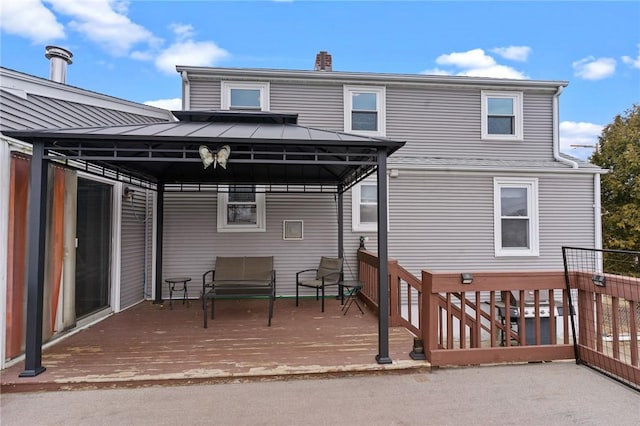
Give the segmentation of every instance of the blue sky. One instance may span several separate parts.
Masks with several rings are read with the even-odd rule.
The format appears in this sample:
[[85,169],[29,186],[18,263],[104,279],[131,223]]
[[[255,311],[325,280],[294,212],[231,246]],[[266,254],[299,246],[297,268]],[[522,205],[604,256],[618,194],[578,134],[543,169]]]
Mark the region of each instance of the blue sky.
[[571,149],[572,144],[594,144],[603,127],[640,100],[640,1],[568,2],[540,1],[536,2],[388,1],[240,1],[2,0],[0,8],[0,65],[48,79],[49,65],[44,56],[44,45],[52,44],[72,50],[74,62],[67,71],[67,84],[126,99],[176,109],[180,108],[181,84],[174,65],[293,69],[312,69],[316,52],[326,50],[333,55],[333,70],[416,74],[423,73],[570,81],[560,99],[561,141],[564,151],[584,157],[584,150]]

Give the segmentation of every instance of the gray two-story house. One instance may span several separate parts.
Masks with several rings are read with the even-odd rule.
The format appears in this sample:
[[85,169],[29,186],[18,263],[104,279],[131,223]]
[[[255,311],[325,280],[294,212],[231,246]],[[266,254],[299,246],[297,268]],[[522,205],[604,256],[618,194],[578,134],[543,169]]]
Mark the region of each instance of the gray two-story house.
[[[98,184],[119,181],[104,203],[115,219],[109,228],[94,224],[105,236],[120,235],[97,259],[105,262],[109,277],[101,295],[102,305],[115,311],[144,299],[161,300],[169,295],[163,279],[170,276],[192,277],[196,287],[203,272],[213,268],[216,256],[274,256],[278,297],[296,295],[296,271],[317,266],[320,256],[344,255],[344,279],[357,278],[357,251],[362,240],[374,252],[378,235],[389,255],[417,276],[422,269],[437,271],[503,271],[562,270],[562,245],[601,247],[599,179],[602,169],[559,154],[559,97],[567,82],[418,75],[379,74],[332,71],[330,55],[320,52],[314,70],[237,69],[178,66],[183,90],[183,111],[174,113],[181,122],[170,122],[157,116],[145,123],[127,124],[105,123],[91,128],[11,133],[14,137],[35,143],[41,151],[39,161],[69,158],[106,168],[87,170],[83,178],[99,175]],[[225,169],[204,168],[197,155],[203,145],[214,152],[227,144],[231,147]],[[38,316],[49,310],[36,304],[25,308],[35,330]],[[32,263],[43,270],[50,255],[40,251]],[[39,373],[38,356],[26,368],[33,374]],[[124,278],[135,258],[136,279]],[[376,182],[383,164],[386,192]],[[63,295],[65,284],[56,278],[53,289]],[[389,217],[384,225],[377,223],[379,214]],[[58,209],[65,210],[65,197],[61,194]],[[36,270],[29,285],[37,288]],[[191,289],[190,297],[199,297],[199,289]],[[338,187],[324,192],[323,183]],[[73,237],[59,249],[78,242]],[[270,167],[269,160],[277,158],[278,166]],[[51,321],[65,327],[59,316]],[[381,195],[388,200],[378,206]],[[68,169],[79,165],[67,162]],[[125,222],[133,227],[125,232]]]
[[[599,179],[601,169],[559,153],[559,98],[567,82],[419,75],[380,74],[332,71],[330,55],[320,52],[313,71],[261,69],[242,69],[177,66],[183,82],[183,110],[214,110],[267,111],[298,114],[298,124],[314,128],[406,141],[406,145],[388,159],[388,254],[417,275],[422,268],[437,271],[521,271],[562,269],[562,245],[601,247]],[[216,255],[250,253],[276,255],[279,296],[292,295],[295,291],[295,271],[314,265],[319,255],[335,253],[337,203],[333,195],[301,196],[258,192],[253,200],[257,219],[249,226],[228,222],[227,211],[231,202],[226,193],[167,193],[165,200],[165,238],[170,251],[164,259],[164,271],[170,275],[193,274],[209,267]],[[356,253],[361,237],[367,237],[367,248],[376,251],[376,175],[355,186],[345,198],[345,279],[357,275]],[[303,239],[292,240],[283,239],[284,221],[303,221]]]

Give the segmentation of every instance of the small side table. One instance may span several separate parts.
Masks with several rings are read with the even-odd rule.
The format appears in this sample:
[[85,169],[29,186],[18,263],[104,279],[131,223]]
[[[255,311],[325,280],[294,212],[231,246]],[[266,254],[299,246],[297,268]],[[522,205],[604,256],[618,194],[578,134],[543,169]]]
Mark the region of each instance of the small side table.
[[342,289],[341,292],[342,297],[344,297],[344,289],[348,290],[347,291],[347,297],[342,308],[343,314],[345,316],[349,309],[354,302],[362,314],[364,314],[364,312],[358,301],[357,297],[359,293],[363,286],[362,282],[358,281],[341,281],[339,284],[339,288]]
[[[191,277],[173,277],[171,278],[167,278],[163,280],[169,284],[170,298],[170,309],[172,309],[172,296],[174,291],[183,291],[183,304],[187,303],[187,308],[189,305],[188,301],[188,297],[187,282],[191,281]],[[176,285],[182,283],[182,289],[176,289]]]

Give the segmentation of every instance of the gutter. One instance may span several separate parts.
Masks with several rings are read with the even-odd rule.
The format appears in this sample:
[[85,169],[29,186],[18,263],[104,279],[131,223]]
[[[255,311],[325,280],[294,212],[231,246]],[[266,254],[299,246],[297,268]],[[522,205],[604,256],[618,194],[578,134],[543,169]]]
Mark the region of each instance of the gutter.
[[559,95],[564,91],[564,86],[558,86],[557,90],[553,96],[552,108],[553,110],[553,132],[552,136],[553,148],[553,155],[555,160],[559,162],[570,166],[575,169],[579,168],[576,162],[565,158],[560,155],[559,148],[560,144],[559,137]]
[[519,89],[553,90],[560,85],[566,86],[569,82],[561,81],[506,79],[483,77],[449,76],[443,76],[420,74],[402,74],[358,72],[298,70],[247,68],[224,68],[189,66],[177,65],[176,69],[180,74],[186,72],[199,78],[219,79],[230,78],[241,79],[254,81],[264,79],[272,81],[300,81],[308,84],[311,82],[361,84],[367,83],[384,84],[399,84],[404,86],[425,85],[444,87],[462,87],[475,86],[485,88],[495,88],[499,90],[506,87],[510,89],[521,88]]
[[188,78],[188,73],[184,70],[180,72],[183,84],[182,87],[182,110],[186,111],[190,110],[190,82]]

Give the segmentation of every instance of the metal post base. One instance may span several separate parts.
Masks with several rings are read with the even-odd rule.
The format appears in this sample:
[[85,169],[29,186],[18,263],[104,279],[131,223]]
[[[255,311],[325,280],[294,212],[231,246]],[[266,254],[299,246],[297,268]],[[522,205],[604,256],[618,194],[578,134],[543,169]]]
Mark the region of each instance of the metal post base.
[[379,356],[381,355],[376,355],[375,359],[378,364],[391,364],[392,362],[391,358],[387,356],[385,357]]
[[25,370],[20,373],[19,372],[19,377],[23,378],[24,377],[34,377],[46,371],[46,368],[42,366],[38,367],[38,368],[30,370]]
[[419,353],[412,351],[411,351],[409,355],[414,360],[426,360],[426,357],[424,353]]

